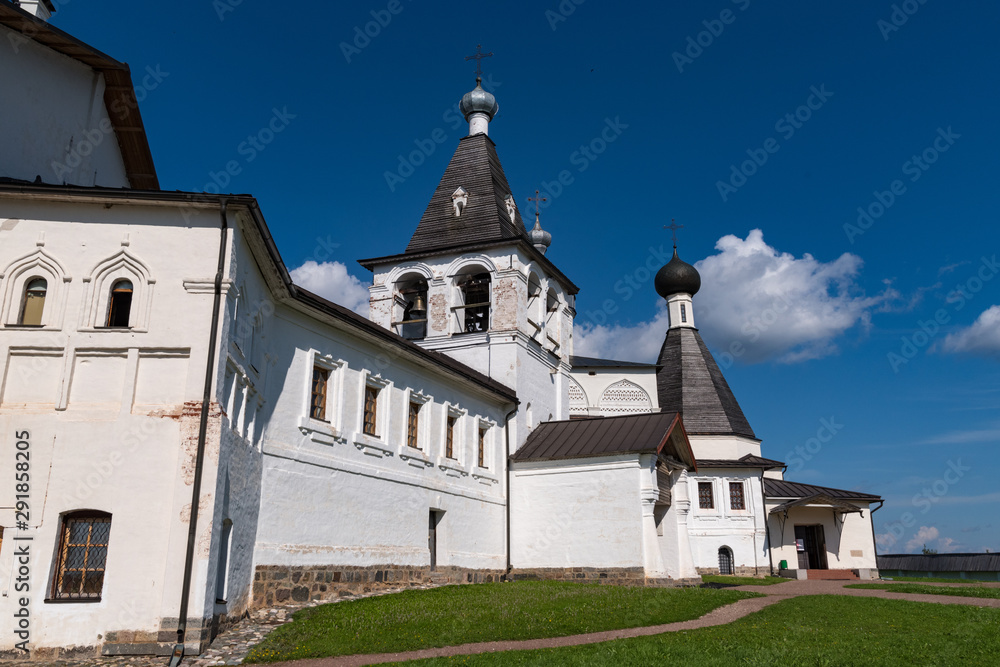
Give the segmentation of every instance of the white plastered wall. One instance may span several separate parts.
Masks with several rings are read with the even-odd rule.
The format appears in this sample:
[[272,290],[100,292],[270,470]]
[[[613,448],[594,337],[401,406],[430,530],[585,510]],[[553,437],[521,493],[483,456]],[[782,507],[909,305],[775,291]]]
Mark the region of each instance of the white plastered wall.
[[[841,528],[837,526],[832,508],[816,507],[797,507],[790,509],[783,530],[777,514],[769,516],[769,527],[772,543],[774,565],[777,569],[781,560],[786,560],[790,569],[798,569],[794,530],[795,525],[822,525],[827,548],[828,569],[877,569],[877,564],[869,503],[850,501],[862,510],[861,514],[855,513],[847,514]],[[768,511],[784,502],[780,500],[768,500]]]

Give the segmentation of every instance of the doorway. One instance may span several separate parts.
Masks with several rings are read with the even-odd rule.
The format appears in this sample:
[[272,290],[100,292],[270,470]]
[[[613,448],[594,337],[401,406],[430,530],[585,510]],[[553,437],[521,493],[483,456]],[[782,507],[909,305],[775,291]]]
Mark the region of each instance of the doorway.
[[795,535],[799,569],[828,569],[824,529],[822,525],[795,525]]
[[429,510],[428,537],[428,544],[430,556],[430,570],[435,571],[437,564],[437,531],[444,512],[433,510]]

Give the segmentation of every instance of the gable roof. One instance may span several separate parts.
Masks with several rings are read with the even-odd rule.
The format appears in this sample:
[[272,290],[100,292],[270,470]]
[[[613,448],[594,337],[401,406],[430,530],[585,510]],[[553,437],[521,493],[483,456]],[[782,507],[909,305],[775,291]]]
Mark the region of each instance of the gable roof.
[[546,461],[568,459],[600,457],[623,454],[659,453],[665,448],[672,437],[677,439],[671,453],[681,460],[696,468],[696,464],[679,414],[658,412],[644,414],[544,422],[538,425],[529,435],[525,443],[510,459],[515,462],[530,461]]
[[663,412],[681,412],[689,434],[696,435],[736,435],[757,439],[717,364],[701,337],[697,329],[683,327],[669,329],[658,359],[657,383],[658,403]]
[[763,477],[765,496],[768,500],[780,498],[797,499],[808,498],[814,496],[825,496],[838,500],[854,500],[877,501],[882,500],[881,496],[876,495],[788,481]]
[[[528,238],[519,211],[515,210],[514,220],[510,218],[505,200],[512,193],[496,152],[495,143],[485,134],[474,134],[461,139],[406,249],[406,253],[424,252],[452,248],[475,242],[506,241]],[[468,203],[459,217],[454,214],[452,194],[461,187],[468,193]]]
[[771,469],[785,467],[783,462],[747,454],[739,459],[699,459],[698,463],[700,468],[752,468]]
[[[879,570],[893,570],[916,571],[923,573],[930,572],[988,572],[995,573],[1000,572],[1000,553],[951,553],[949,554],[895,554],[877,555],[877,565]],[[971,580],[959,580],[966,584]]]
[[656,364],[648,363],[625,361],[620,361],[573,355],[569,357],[569,362],[572,367],[587,367],[596,368],[600,367],[615,368],[644,368],[651,369],[656,368]]
[[159,183],[136,97],[129,67],[46,22],[33,16],[12,3],[0,1],[0,24],[5,26],[46,47],[80,62],[103,74],[105,82],[104,103],[113,126],[120,149],[127,177],[132,188],[142,190],[159,190]]

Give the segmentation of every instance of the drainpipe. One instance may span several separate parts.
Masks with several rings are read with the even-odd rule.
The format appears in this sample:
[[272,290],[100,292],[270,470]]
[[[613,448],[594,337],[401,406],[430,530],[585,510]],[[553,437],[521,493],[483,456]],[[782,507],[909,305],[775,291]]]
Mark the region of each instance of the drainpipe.
[[227,199],[220,198],[220,241],[217,270],[214,282],[214,295],[203,397],[200,417],[188,535],[178,621],[177,640],[168,667],[176,667],[183,657],[194,555],[197,533],[197,524],[209,413],[211,404],[221,303],[222,285],[225,268],[228,229],[227,216]]
[[880,500],[878,506],[873,509],[869,506],[869,511],[870,515],[869,517],[871,526],[873,541],[873,545],[874,553],[876,557],[876,569],[878,568],[877,561],[878,552],[876,536],[874,526],[874,512],[881,508],[884,504],[885,500]]
[[506,500],[505,504],[506,520],[506,568],[504,578],[508,578],[512,569],[511,560],[511,512],[510,503],[511,489],[510,482],[511,478],[510,471],[510,467],[511,463],[510,458],[510,420],[518,411],[518,407],[515,403],[515,407],[505,416],[506,462]]
[[760,483],[762,503],[763,517],[765,525],[770,572],[771,576],[774,576],[773,551],[772,552],[773,544],[770,533],[769,518],[767,511],[765,494],[763,482],[764,474],[763,468],[759,479]]

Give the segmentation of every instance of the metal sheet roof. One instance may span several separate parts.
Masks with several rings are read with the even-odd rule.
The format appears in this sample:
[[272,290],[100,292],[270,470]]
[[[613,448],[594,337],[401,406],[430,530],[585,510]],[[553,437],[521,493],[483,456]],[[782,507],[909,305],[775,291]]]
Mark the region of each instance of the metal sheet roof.
[[763,477],[765,495],[768,499],[785,498],[807,498],[811,496],[822,495],[839,500],[849,499],[869,501],[878,501],[882,498],[877,495],[800,483]]
[[692,464],[693,456],[679,417],[676,413],[659,413],[642,414],[547,422],[538,425],[528,437],[524,445],[511,457],[514,462],[599,457],[627,453],[658,453],[672,435],[681,437],[677,452],[666,452]]
[[877,565],[880,570],[897,570],[923,572],[1000,572],[1000,553],[954,553],[925,555],[919,554],[890,554],[877,556]]
[[624,361],[620,361],[573,355],[570,358],[569,362],[572,367],[608,367],[615,368],[619,367],[640,368],[656,368],[656,364],[652,363],[647,363]]
[[658,362],[657,383],[659,408],[666,412],[681,412],[689,434],[714,435],[737,435],[757,439],[723,375],[697,330],[692,328],[678,328],[669,330],[661,350]]
[[745,468],[749,467],[767,469],[785,467],[783,462],[751,455],[747,455],[738,459],[699,459],[698,464],[700,468]]

